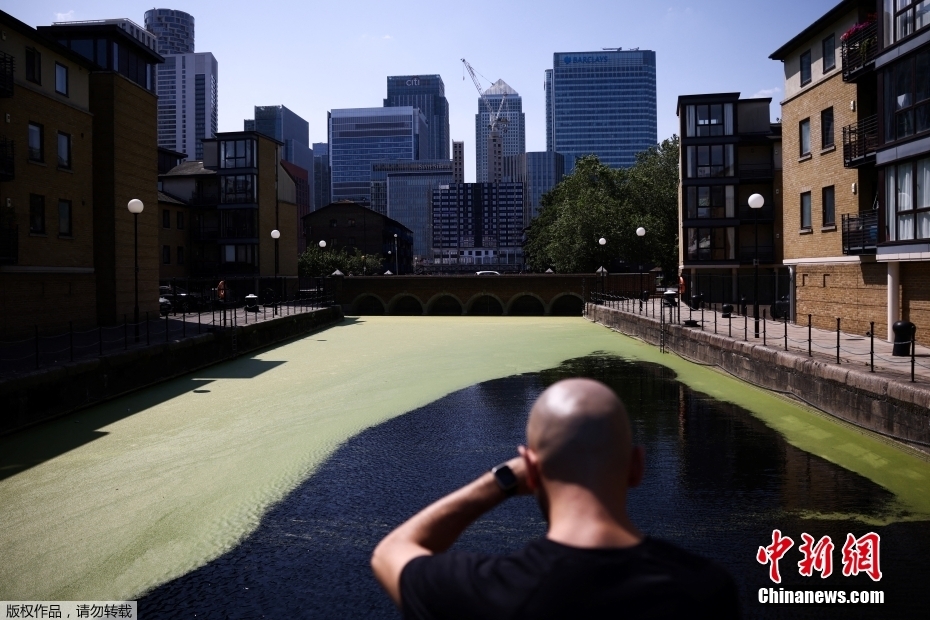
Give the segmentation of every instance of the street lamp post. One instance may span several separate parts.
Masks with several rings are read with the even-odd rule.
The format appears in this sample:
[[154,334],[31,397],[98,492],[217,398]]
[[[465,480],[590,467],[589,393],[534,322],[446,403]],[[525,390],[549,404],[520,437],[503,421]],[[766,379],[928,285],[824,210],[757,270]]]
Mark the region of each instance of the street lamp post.
[[[325,268],[323,265],[323,260],[324,258],[321,252],[321,278],[320,283],[318,287],[318,292],[322,295],[324,283],[325,272]],[[325,250],[327,244],[325,240],[320,240],[318,244],[321,250]]]
[[[639,281],[640,285],[639,306],[640,311],[642,311],[644,302],[643,278],[643,266],[642,262],[644,253],[641,241],[640,255],[639,272],[640,276]],[[645,227],[638,227],[636,230],[636,235],[642,240],[646,233]]]
[[[607,272],[602,266],[599,270],[605,270],[601,273],[602,277],[601,279],[602,297],[602,303],[604,297],[606,293],[606,280],[605,280]],[[598,239],[598,244],[602,247],[606,245],[607,241],[603,236]]]
[[144,205],[142,201],[137,199],[133,199],[128,202],[127,207],[130,213],[132,213],[134,218],[134,338],[135,342],[139,342],[139,313],[138,290],[138,276],[139,272],[138,257],[138,215],[144,210]]
[[759,257],[758,234],[758,218],[759,210],[764,206],[764,199],[759,193],[754,193],[748,199],[748,204],[755,214],[755,246],[754,269],[754,334],[757,339],[759,336],[759,317],[760,319],[758,296],[758,277]]
[[398,243],[398,236],[395,232],[394,237],[394,244],[395,266],[395,274],[399,274],[399,266]]
[[278,250],[279,252],[278,243],[280,235],[280,230],[275,229],[270,232],[272,238],[274,239],[275,255],[274,263],[275,279],[275,290],[276,294],[273,315],[277,315],[277,298],[280,297],[280,290],[278,278],[278,269],[279,265]]

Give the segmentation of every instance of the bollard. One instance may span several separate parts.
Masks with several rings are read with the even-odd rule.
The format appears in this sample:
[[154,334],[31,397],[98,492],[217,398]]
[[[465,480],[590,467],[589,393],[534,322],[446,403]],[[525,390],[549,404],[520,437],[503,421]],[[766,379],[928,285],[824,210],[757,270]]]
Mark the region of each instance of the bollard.
[[766,324],[767,324],[766,319],[766,309],[763,309],[762,319],[763,327],[763,345],[767,347],[766,331],[767,333]]
[[870,372],[874,373],[874,322],[870,322],[870,328],[869,332],[870,340]]
[[784,317],[784,347],[785,351],[788,351],[788,324],[787,313]]
[[837,355],[836,360],[837,364],[840,364],[840,319],[841,318],[837,317],[837,328],[836,332],[837,340]]
[[717,311],[716,304],[714,304],[714,330],[715,336],[717,333]]
[[702,302],[701,307],[701,330],[704,331],[704,306]]
[[728,317],[728,337],[732,338],[732,315]]
[[73,338],[73,322],[69,320],[69,339],[70,361],[72,362],[74,361]]
[[748,315],[744,313],[744,341],[748,341]]
[[127,319],[126,314],[124,314],[124,349],[125,351],[128,347],[128,332]]
[[916,327],[912,328],[911,343],[911,382],[914,383],[915,381],[915,360],[916,338]]
[[39,359],[39,340],[38,329],[37,325],[34,325],[34,338],[35,360],[35,368],[38,369],[40,364]]
[[812,344],[811,346],[812,338],[812,331],[811,324],[812,315],[808,313],[808,351],[809,357],[812,357]]

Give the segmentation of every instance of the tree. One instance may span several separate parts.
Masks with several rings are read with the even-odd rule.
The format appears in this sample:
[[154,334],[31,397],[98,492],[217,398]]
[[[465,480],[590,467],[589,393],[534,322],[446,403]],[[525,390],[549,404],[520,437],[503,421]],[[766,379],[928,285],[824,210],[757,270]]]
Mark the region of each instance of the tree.
[[[541,215],[530,225],[524,250],[530,270],[544,271],[549,267],[558,272],[593,272],[599,267],[621,262],[627,265],[652,264],[659,265],[669,274],[677,269],[678,246],[677,235],[678,225],[677,210],[679,139],[674,136],[654,147],[637,155],[637,162],[629,169],[609,169],[593,155],[578,159],[573,172],[543,197]],[[634,232],[640,226],[646,229],[646,236],[640,239]],[[597,241],[603,237],[607,243],[602,246]]]
[[378,274],[383,272],[382,256],[378,255],[362,255],[356,250],[350,255],[344,248],[336,249],[329,249],[311,246],[298,258],[298,269],[300,277],[313,277],[328,276],[338,270],[347,275],[371,275]]

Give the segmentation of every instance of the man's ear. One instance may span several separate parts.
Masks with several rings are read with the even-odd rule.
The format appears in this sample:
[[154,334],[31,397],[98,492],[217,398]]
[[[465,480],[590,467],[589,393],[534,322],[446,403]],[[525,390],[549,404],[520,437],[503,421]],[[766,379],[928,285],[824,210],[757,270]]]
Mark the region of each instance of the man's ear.
[[539,461],[538,456],[533,450],[521,445],[517,448],[526,465],[527,473],[527,486],[530,491],[534,491],[541,486]]
[[645,455],[643,446],[633,446],[631,451],[627,484],[628,488],[632,488],[640,485],[644,475],[645,461]]

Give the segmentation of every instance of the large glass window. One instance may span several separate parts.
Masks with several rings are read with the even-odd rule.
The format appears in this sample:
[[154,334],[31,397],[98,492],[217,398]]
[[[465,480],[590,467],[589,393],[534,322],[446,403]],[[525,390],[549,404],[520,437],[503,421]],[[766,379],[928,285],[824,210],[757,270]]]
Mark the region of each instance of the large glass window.
[[692,186],[687,188],[687,217],[692,219],[697,218],[730,218],[735,217],[735,198],[734,185],[721,186],[697,187]]
[[930,239],[930,157],[915,161],[885,168],[886,185],[887,239],[895,240]]
[[810,154],[811,150],[810,129],[810,119],[805,119],[799,123],[799,137],[800,155],[803,156]]
[[[901,40],[930,25],[930,0],[884,0],[884,11],[886,44]],[[893,23],[894,39],[890,41],[891,27]]]
[[835,59],[835,38],[834,34],[831,34],[823,40],[822,44],[823,74],[835,68],[836,64]]
[[72,167],[71,154],[71,135],[60,132],[58,134],[58,168],[70,169]]
[[56,73],[55,88],[57,93],[67,96],[69,93],[68,68],[66,66],[56,63]]
[[885,112],[884,127],[884,142],[891,142],[919,133],[930,131],[930,49],[926,49],[886,70],[884,76],[884,108]]
[[802,87],[810,82],[812,78],[811,67],[811,51],[809,49],[800,55],[800,80]]
[[46,232],[45,223],[45,197],[41,195],[30,194],[30,233],[35,234],[43,234]]
[[25,53],[25,63],[26,65],[25,72],[27,80],[41,85],[41,54],[33,48],[26,48]]
[[821,148],[826,149],[834,146],[834,133],[834,112],[832,107],[821,111]]
[[72,219],[72,203],[68,200],[59,200],[58,207],[58,212],[59,236],[70,237],[73,235]]
[[240,263],[252,265],[257,265],[257,245],[239,244],[241,245],[223,245],[221,253],[221,261],[225,263]]
[[735,227],[721,227],[717,228],[687,228],[688,246],[688,260],[697,261],[722,260],[735,260]]
[[43,138],[44,130],[43,126],[37,123],[30,122],[28,126],[28,159],[31,161],[40,162],[44,162],[44,142]]
[[692,105],[686,106],[686,136],[695,137],[733,135],[733,103],[724,104]]
[[220,142],[220,164],[221,168],[238,168],[255,167],[254,158],[254,140],[248,139],[241,139],[237,140],[225,140]]
[[803,229],[811,229],[812,225],[811,208],[811,192],[806,192],[801,194],[800,199],[800,227]]
[[734,176],[734,152],[733,145],[710,145],[706,146],[688,146],[688,177],[693,178],[728,177]]
[[822,191],[822,226],[835,226],[835,186],[824,187]]
[[229,175],[221,177],[220,190],[220,203],[252,203],[256,202],[255,181],[255,175],[243,174],[245,175]]

